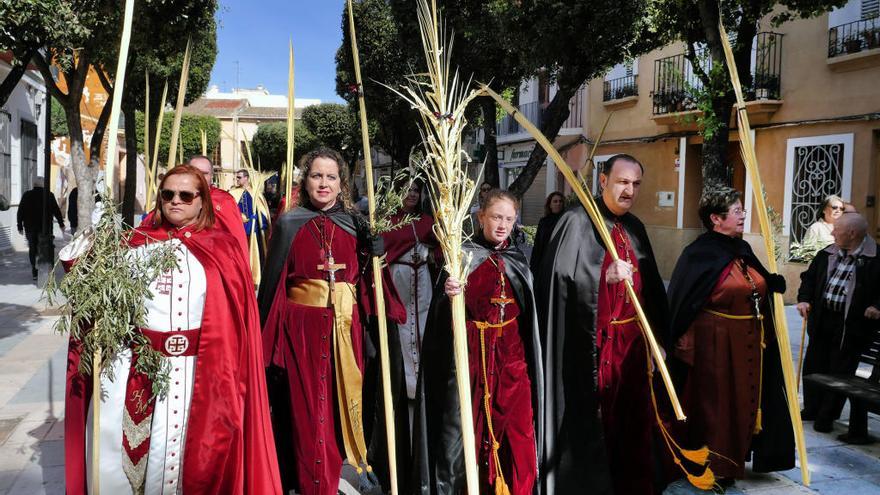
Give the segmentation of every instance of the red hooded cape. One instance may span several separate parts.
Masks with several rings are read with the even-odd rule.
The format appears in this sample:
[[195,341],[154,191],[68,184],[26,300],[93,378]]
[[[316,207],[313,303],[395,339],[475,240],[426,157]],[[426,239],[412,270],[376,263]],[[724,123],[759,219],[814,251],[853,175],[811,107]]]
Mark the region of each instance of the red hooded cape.
[[[137,229],[131,241],[132,247],[171,237],[180,239],[204,267],[207,285],[190,414],[186,437],[181,488],[186,494],[281,494],[280,479],[269,413],[262,355],[259,317],[250,274],[234,238],[225,231],[212,229],[196,232],[189,228],[180,230],[164,225]],[[86,493],[85,435],[87,414],[92,392],[91,377],[78,374],[81,345],[72,340],[68,352],[65,433],[65,465],[67,494]]]

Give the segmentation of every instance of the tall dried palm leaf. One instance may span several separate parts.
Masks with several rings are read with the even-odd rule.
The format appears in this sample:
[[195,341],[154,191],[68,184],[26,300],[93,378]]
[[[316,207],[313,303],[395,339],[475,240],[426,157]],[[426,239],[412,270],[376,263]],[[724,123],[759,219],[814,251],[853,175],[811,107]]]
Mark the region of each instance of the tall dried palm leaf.
[[[462,83],[451,61],[452,42],[440,25],[435,1],[419,0],[417,12],[427,72],[407,76],[407,84],[392,90],[411,105],[419,114],[424,153],[421,165],[435,213],[434,231],[445,256],[445,269],[449,275],[463,282],[467,279],[468,267],[472,259],[461,250],[466,237],[463,227],[470,214],[470,208],[477,184],[470,179],[462,162],[466,155],[462,148],[462,135],[466,124],[465,111],[467,104],[480,93],[470,87],[470,81]],[[469,372],[464,295],[451,296],[454,349],[462,438],[468,493],[474,495],[478,494],[478,481]]]

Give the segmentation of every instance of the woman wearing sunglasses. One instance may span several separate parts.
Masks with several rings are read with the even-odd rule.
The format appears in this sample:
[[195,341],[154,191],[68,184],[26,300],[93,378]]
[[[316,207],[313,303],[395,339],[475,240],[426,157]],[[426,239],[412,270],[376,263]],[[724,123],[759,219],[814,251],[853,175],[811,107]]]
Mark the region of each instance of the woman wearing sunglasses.
[[832,233],[835,221],[842,215],[845,209],[845,205],[842,199],[836,195],[829,195],[824,200],[817,213],[818,220],[810,226],[804,236],[802,242],[803,247],[809,246],[817,251],[825,248],[833,243],[834,239]]
[[[126,350],[112,364],[115,380],[102,379],[103,394],[100,418],[100,488],[103,493],[158,493],[170,490],[176,493],[280,493],[281,488],[268,408],[257,308],[247,264],[235,239],[228,232],[214,227],[215,217],[208,184],[197,168],[187,165],[172,168],[160,182],[156,209],[150,223],[135,230],[129,242],[136,257],[169,243],[175,247],[176,267],[159,275],[150,286],[142,332],[168,362],[169,391],[162,397],[152,396],[152,382],[137,369],[137,356]],[[70,343],[65,428],[66,474],[70,493],[87,493],[91,459],[85,448],[91,444],[91,379],[76,372],[80,358],[75,341]],[[60,252],[61,260],[72,260],[85,247],[74,243]]]
[[[299,206],[279,217],[273,230],[258,296],[263,327],[264,356],[270,375],[270,395],[285,489],[295,488],[302,495],[336,495],[343,458],[360,474],[361,493],[377,493],[381,490],[367,460],[363,406],[374,398],[363,396],[365,321],[370,312],[371,276],[364,272],[370,256],[384,253],[381,238],[371,235],[364,219],[352,208],[347,166],[338,151],[320,148],[306,154],[299,164],[304,174],[300,183]],[[390,320],[405,320],[400,303],[388,293],[385,299]]]

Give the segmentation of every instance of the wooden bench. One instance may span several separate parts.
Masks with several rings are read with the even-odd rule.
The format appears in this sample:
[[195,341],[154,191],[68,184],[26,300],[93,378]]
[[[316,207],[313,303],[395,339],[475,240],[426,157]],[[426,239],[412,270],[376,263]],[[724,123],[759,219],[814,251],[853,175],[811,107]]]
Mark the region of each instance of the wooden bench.
[[819,373],[803,376],[804,383],[809,383],[821,389],[832,391],[845,396],[850,400],[850,419],[848,432],[839,437],[843,442],[855,444],[865,444],[876,441],[868,435],[867,422],[868,412],[880,415],[880,332],[860,359],[860,364],[864,363],[871,366],[871,372],[868,378],[855,375],[823,374]]

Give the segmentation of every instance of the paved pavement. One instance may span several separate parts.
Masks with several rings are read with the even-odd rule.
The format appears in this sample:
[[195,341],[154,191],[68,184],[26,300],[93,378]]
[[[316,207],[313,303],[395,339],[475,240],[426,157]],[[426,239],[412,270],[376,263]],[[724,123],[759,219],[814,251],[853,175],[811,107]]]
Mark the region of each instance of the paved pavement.
[[[37,283],[32,282],[25,252],[0,254],[0,494],[64,494],[63,449],[63,404],[66,354],[66,338],[55,334],[52,327],[58,316],[41,298],[47,270],[42,269]],[[830,435],[813,432],[811,422],[806,422],[805,428],[812,479],[811,488],[800,486],[800,469],[766,475],[749,474],[748,479],[739,482],[727,493],[766,494],[801,494],[808,493],[858,495],[880,493],[880,444],[856,447],[843,444],[836,439],[836,435],[845,431],[845,422],[838,422]],[[793,351],[796,357],[800,339],[800,319],[790,306],[787,310]],[[677,483],[666,490],[669,495],[704,493]],[[880,421],[873,415],[869,427],[874,434],[880,436]],[[358,493],[344,481],[340,488],[347,494]],[[848,418],[848,412],[844,410],[843,419]]]

